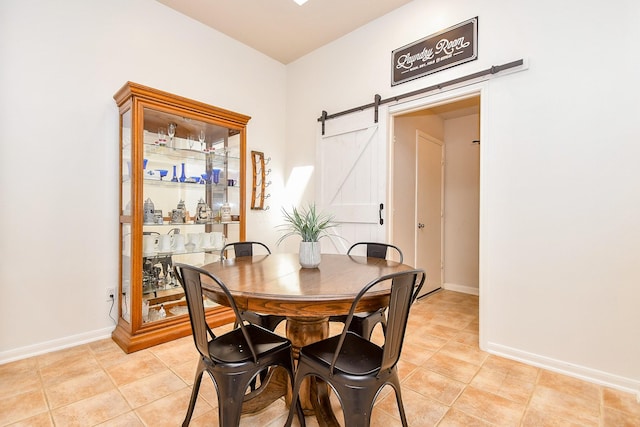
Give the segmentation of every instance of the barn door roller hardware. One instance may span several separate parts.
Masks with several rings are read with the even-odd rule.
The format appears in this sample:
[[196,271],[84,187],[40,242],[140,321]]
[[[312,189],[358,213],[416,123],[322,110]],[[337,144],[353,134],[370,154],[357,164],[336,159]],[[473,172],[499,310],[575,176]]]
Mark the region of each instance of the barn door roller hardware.
[[325,135],[325,122],[330,119],[355,112],[370,108],[374,108],[374,123],[378,123],[378,108],[380,105],[432,91],[436,90],[440,90],[445,87],[471,80],[481,77],[495,74],[508,69],[524,65],[524,59],[520,59],[505,64],[493,66],[487,69],[458,78],[410,92],[385,99],[381,99],[380,95],[376,94],[374,97],[374,102],[329,115],[324,109],[321,116],[317,120],[322,123],[322,135]]

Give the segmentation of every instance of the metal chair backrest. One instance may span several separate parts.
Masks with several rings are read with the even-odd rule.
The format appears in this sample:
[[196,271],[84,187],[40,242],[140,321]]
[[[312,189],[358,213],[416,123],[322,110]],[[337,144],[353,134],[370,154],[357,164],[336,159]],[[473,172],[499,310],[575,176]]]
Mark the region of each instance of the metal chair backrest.
[[415,298],[424,282],[425,274],[423,270],[417,270],[420,272],[412,273],[399,274],[392,278],[392,290],[389,301],[383,358],[381,365],[381,370],[387,370],[392,368],[398,361],[401,351],[406,329],[410,308]]
[[243,241],[241,242],[236,242],[225,244],[220,253],[220,259],[224,259],[224,254],[228,247],[233,247],[235,255],[235,257],[248,256],[253,256],[253,246],[262,246],[266,250],[268,254],[272,254],[270,250],[264,243],[255,241]]
[[353,302],[333,358],[330,370],[332,374],[337,360],[357,306],[364,295],[379,283],[391,280],[391,290],[388,309],[387,328],[380,367],[381,371],[390,370],[396,365],[399,359],[404,339],[409,312],[412,303],[424,282],[425,274],[422,269],[413,269],[382,276],[370,282],[358,293]]
[[209,341],[207,334],[213,339],[217,338],[206,322],[202,290],[202,276],[209,278],[212,284],[221,290],[227,298],[229,306],[233,309],[236,317],[236,324],[242,329],[242,333],[255,362],[257,363],[257,355],[249,335],[246,330],[238,309],[232,296],[225,284],[219,279],[203,269],[186,264],[176,263],[174,266],[174,271],[185,292],[195,345],[201,355],[212,362],[209,352]]
[[403,264],[403,253],[397,246],[390,244],[375,242],[357,242],[351,246],[347,252],[347,255],[351,254],[352,250],[357,247],[362,245],[366,245],[366,257],[373,257],[382,259],[386,259],[388,250],[390,248],[394,249],[397,253],[399,258],[399,262]]

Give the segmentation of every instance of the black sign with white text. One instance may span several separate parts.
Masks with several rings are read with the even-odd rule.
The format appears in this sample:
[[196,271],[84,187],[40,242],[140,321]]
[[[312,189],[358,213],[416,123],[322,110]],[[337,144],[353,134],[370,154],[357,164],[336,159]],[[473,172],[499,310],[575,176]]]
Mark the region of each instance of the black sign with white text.
[[449,68],[467,62],[477,59],[477,51],[478,17],[476,17],[397,49],[392,52],[392,86]]

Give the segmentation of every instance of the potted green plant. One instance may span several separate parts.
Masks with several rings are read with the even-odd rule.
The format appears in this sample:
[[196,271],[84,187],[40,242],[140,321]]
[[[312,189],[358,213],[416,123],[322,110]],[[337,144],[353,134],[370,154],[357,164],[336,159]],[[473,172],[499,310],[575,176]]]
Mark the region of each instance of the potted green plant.
[[299,253],[300,263],[303,268],[316,268],[320,263],[321,258],[320,251],[320,239],[329,235],[328,229],[338,226],[333,220],[333,216],[323,213],[318,213],[315,204],[309,204],[307,208],[298,209],[294,206],[290,212],[283,208],[282,210],[285,223],[278,227],[286,231],[285,234],[278,239],[277,244],[279,244],[288,237],[296,235],[301,236],[300,248]]

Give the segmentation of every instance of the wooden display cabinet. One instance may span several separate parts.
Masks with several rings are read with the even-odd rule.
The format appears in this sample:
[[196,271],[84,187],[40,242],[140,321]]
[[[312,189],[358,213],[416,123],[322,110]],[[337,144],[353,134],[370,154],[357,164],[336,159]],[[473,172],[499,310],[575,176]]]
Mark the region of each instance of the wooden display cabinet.
[[[230,241],[245,240],[245,190],[246,126],[250,117],[134,83],[128,81],[114,96],[120,115],[120,255],[119,313],[118,323],[112,335],[115,342],[128,353],[181,337],[191,333],[184,293],[172,271],[173,262],[181,262],[196,265],[217,261],[225,238]],[[227,308],[206,300],[208,322],[213,327],[233,321],[233,313]]]

